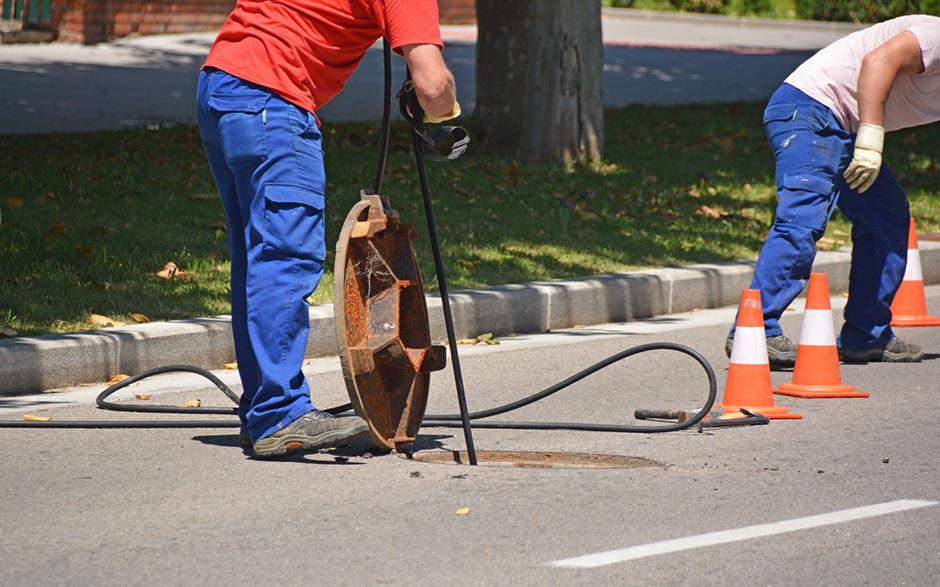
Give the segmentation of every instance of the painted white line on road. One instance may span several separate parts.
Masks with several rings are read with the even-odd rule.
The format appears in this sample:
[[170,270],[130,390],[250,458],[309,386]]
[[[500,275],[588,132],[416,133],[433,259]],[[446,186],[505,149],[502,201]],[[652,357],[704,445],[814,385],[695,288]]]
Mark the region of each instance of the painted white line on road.
[[937,502],[914,500],[895,501],[778,522],[704,534],[683,538],[653,543],[554,561],[546,564],[552,566],[567,568],[593,568],[668,553],[780,534],[868,518],[936,505]]

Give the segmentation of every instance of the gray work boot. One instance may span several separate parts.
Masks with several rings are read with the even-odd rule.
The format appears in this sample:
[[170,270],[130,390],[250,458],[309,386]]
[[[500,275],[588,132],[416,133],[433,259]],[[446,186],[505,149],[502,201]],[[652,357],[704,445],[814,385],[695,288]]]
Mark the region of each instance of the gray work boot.
[[[794,367],[797,354],[797,345],[784,335],[766,337],[766,344],[768,352],[768,360],[771,368],[781,368]],[[726,340],[725,350],[726,356],[730,358],[733,345],[733,337],[729,336]]]
[[850,363],[887,362],[919,362],[923,359],[924,353],[923,349],[917,345],[903,341],[895,337],[883,347],[856,350],[846,349],[839,349],[839,355],[843,362]]
[[299,418],[284,428],[254,442],[253,449],[255,457],[274,457],[301,451],[312,452],[327,448],[343,446],[368,434],[368,424],[357,416],[345,416],[339,417],[314,409]]

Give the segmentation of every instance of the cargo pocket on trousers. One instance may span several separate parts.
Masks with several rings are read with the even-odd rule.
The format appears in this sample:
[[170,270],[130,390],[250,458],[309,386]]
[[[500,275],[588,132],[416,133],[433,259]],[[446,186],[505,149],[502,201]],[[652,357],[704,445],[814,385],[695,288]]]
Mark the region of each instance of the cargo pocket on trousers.
[[264,200],[263,245],[265,252],[271,252],[285,256],[320,261],[325,260],[325,252],[324,214],[325,200],[324,196],[310,189],[295,185],[283,184],[269,184],[264,187],[263,196]]
[[775,214],[777,222],[804,227],[819,233],[816,238],[821,237],[832,211],[836,199],[833,194],[834,184],[830,178],[818,175],[800,174],[786,174],[782,178],[778,193],[780,198]]

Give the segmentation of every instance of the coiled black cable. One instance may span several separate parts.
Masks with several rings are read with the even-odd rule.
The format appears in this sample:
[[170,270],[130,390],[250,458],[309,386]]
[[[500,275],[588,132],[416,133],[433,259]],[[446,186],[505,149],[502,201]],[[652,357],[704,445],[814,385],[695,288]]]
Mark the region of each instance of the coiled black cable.
[[[713,369],[700,353],[683,345],[672,343],[649,343],[627,349],[598,362],[554,385],[518,400],[503,405],[469,414],[475,428],[563,430],[630,433],[652,433],[678,431],[694,426],[709,413],[717,397],[717,381]],[[676,351],[692,357],[706,373],[709,389],[703,409],[686,421],[655,426],[566,422],[527,422],[487,421],[489,417],[510,412],[546,398],[603,369],[631,356],[655,350]],[[96,405],[103,410],[142,413],[233,416],[238,412],[236,408],[211,407],[185,408],[179,406],[126,404],[107,401],[110,396],[132,384],[155,375],[177,372],[187,372],[199,375],[209,380],[237,405],[239,396],[211,372],[194,366],[175,365],[152,369],[135,375],[106,388],[96,398]],[[241,426],[239,420],[203,419],[168,420],[74,420],[22,421],[0,420],[0,428],[70,428],[103,429],[159,428],[228,428]],[[427,415],[423,422],[423,427],[462,427],[461,416],[457,414]],[[353,408],[347,403],[324,410],[335,415],[346,413]]]

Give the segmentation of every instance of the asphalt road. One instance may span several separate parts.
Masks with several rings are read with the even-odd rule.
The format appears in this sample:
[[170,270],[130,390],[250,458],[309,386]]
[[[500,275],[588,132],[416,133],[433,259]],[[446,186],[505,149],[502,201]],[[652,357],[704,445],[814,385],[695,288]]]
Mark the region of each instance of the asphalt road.
[[[777,400],[806,417],[755,428],[656,435],[476,430],[477,450],[579,451],[643,457],[661,463],[655,467],[610,470],[497,468],[426,464],[391,455],[363,456],[364,447],[273,462],[251,459],[238,447],[234,429],[114,431],[0,429],[0,584],[391,584],[395,585],[546,584],[767,584],[936,585],[940,561],[940,493],[940,439],[932,427],[940,412],[935,396],[940,375],[940,330],[906,329],[902,335],[930,351],[924,364],[843,366],[843,379],[872,394],[870,400]],[[733,308],[505,340],[497,347],[461,347],[471,408],[485,408],[561,379],[578,368],[631,345],[658,340],[685,343],[703,351],[714,364],[723,388],[727,364],[721,348]],[[623,422],[635,408],[691,407],[705,391],[690,361],[658,353],[629,360],[511,418]],[[9,398],[1,401],[0,418],[19,419],[23,411],[67,418],[125,418],[129,415],[102,414],[80,400],[96,390],[86,389],[40,398]],[[316,401],[322,405],[342,401],[343,391],[335,360],[311,361]],[[422,450],[462,447],[458,431],[427,428],[418,442]],[[446,372],[434,375],[431,411],[454,410],[453,387]],[[155,393],[154,401],[174,403],[195,397],[222,404],[217,395],[196,386],[179,393]],[[645,547],[589,560],[602,566],[576,569],[550,563],[630,547]],[[783,320],[788,333],[797,337],[801,315],[794,310]],[[929,288],[929,306],[940,310],[940,287]],[[789,373],[773,373],[775,383],[788,381]],[[886,503],[886,511],[854,510]]]
[[[0,105],[0,134],[67,132],[138,127],[153,124],[195,122],[195,91],[198,73],[215,35],[211,33],[141,37],[93,47],[70,45],[0,47]],[[693,49],[609,44],[605,46],[603,90],[607,107],[635,104],[690,104],[765,100],[792,70],[812,53],[808,50],[775,49],[752,52],[715,48]],[[381,48],[371,49],[341,95],[317,112],[324,122],[381,120],[382,68]],[[472,113],[475,96],[475,41],[449,40],[445,57],[455,76],[464,111]],[[404,78],[404,62],[394,59],[396,85]],[[809,40],[825,44],[828,37]]]

